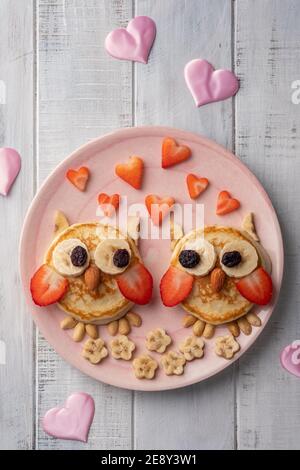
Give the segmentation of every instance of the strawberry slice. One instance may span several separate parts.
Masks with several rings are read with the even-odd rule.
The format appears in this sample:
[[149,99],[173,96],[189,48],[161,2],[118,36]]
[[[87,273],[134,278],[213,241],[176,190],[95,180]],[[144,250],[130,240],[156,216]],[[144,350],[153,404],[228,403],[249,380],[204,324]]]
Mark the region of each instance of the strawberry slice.
[[236,286],[241,295],[245,298],[252,303],[260,305],[265,305],[269,303],[271,299],[273,290],[272,280],[269,274],[261,267],[259,267],[249,275],[243,278],[236,282]]
[[140,157],[136,156],[130,156],[128,163],[121,163],[116,165],[115,170],[116,175],[126,182],[134,188],[136,189],[140,189],[142,184],[143,173],[144,165],[143,161]]
[[186,178],[186,181],[190,197],[193,199],[195,199],[202,193],[207,189],[209,182],[207,178],[199,177],[194,174],[188,174]]
[[191,155],[191,151],[189,147],[182,145],[178,145],[174,139],[167,136],[163,141],[162,148],[162,168],[167,168],[182,162],[188,159]]
[[30,288],[32,296],[34,303],[40,306],[47,306],[57,302],[64,296],[68,289],[69,284],[68,279],[65,278],[52,269],[49,265],[44,264],[38,269],[32,278],[30,284]]
[[194,280],[193,276],[173,266],[171,266],[161,279],[160,286],[160,291],[163,304],[168,307],[172,307],[177,305],[185,299],[190,293],[192,289]]
[[216,214],[219,215],[224,215],[229,213],[239,208],[240,206],[240,202],[236,199],[232,198],[229,192],[227,191],[221,191],[218,196]]
[[175,202],[174,198],[170,197],[160,197],[151,193],[150,195],[146,196],[145,200],[145,204],[152,220],[155,225],[161,225],[162,221],[166,216]]
[[120,197],[119,194],[114,194],[110,196],[108,194],[104,193],[100,193],[98,196],[98,203],[100,206],[105,216],[110,217],[112,217],[118,209],[120,201]]
[[145,266],[139,262],[130,267],[123,273],[117,276],[116,278],[118,286],[121,292],[125,298],[137,304],[142,305],[147,304],[150,300],[152,296],[153,284],[153,280],[152,276]]
[[66,174],[66,178],[78,189],[81,191],[85,191],[86,187],[89,177],[89,169],[86,167],[82,167],[77,170],[71,169],[68,170]]

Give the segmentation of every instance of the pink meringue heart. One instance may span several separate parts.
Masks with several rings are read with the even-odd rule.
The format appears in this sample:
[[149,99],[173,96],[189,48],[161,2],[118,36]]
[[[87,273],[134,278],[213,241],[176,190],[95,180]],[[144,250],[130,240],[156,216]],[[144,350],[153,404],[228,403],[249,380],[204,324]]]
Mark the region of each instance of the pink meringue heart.
[[50,409],[45,415],[42,422],[43,430],[50,435],[57,438],[69,440],[75,440],[87,442],[89,430],[94,416],[95,406],[93,398],[89,395],[80,391],[69,396],[63,406]]
[[121,28],[114,30],[107,35],[105,42],[106,51],[112,56],[118,59],[128,60],[140,62],[146,64],[148,60],[148,57],[156,35],[156,26],[153,20],[146,16],[137,16],[129,22],[127,28]]
[[6,197],[19,172],[21,167],[21,159],[19,153],[15,149],[11,148],[0,148],[0,193]]
[[239,88],[239,83],[237,78],[231,71],[220,69],[215,71],[211,64],[205,60],[199,59],[195,59],[186,64],[184,71],[184,74],[187,85],[193,97],[197,107],[209,103],[224,100],[235,95]]
[[300,378],[300,340],[295,340],[289,345],[284,348],[280,356],[281,364],[287,371],[296,376]]

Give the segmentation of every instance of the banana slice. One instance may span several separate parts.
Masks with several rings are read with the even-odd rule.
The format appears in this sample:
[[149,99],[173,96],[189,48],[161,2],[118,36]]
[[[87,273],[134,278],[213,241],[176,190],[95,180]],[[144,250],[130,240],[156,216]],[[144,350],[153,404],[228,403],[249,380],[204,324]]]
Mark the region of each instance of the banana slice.
[[[220,254],[220,262],[223,270],[228,276],[233,277],[240,278],[245,276],[249,274],[257,267],[258,261],[258,255],[256,250],[252,244],[244,240],[237,240],[225,244]],[[238,252],[240,255],[240,261],[234,266],[225,265],[223,261],[223,255],[232,253],[233,252]]]
[[[95,263],[100,270],[105,273],[110,274],[119,274],[124,271],[127,267],[130,261],[131,253],[130,247],[127,241],[123,239],[115,238],[117,239],[107,239],[100,242],[97,247],[94,254]],[[119,250],[126,250],[128,253],[128,262],[125,266],[116,265],[114,259],[114,254]]]
[[[199,263],[195,267],[191,268],[184,268],[186,272],[196,276],[204,276],[208,274],[212,269],[215,265],[217,257],[215,250],[213,245],[203,238],[196,238],[196,239],[188,241],[186,245],[184,246],[182,251],[185,250],[191,250],[195,251],[199,254],[200,258]],[[179,262],[178,266],[182,269],[182,267]]]
[[[89,264],[90,258],[88,250],[85,244],[78,239],[74,238],[70,238],[63,241],[56,246],[53,252],[52,259],[54,267],[58,273],[64,276],[69,276],[73,277],[81,275],[85,270]],[[73,263],[71,257],[73,250],[78,247],[82,248],[80,255],[82,255],[77,260],[73,258]]]

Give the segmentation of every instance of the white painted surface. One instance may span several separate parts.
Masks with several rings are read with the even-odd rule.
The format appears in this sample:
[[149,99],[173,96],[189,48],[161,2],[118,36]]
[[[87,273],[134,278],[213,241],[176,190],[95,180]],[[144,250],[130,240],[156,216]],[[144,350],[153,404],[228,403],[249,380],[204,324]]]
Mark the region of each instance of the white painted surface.
[[[278,355],[282,347],[300,335],[299,304],[299,223],[296,212],[300,202],[299,179],[299,107],[291,102],[291,83],[300,78],[299,61],[300,34],[297,22],[299,2],[293,0],[115,0],[1,0],[0,31],[0,77],[7,85],[7,104],[0,104],[0,145],[14,145],[23,155],[23,168],[8,199],[0,198],[1,231],[0,236],[1,277],[0,282],[0,339],[7,342],[7,365],[0,365],[0,448],[70,449],[74,448],[119,449],[139,448],[160,449],[300,448],[300,382],[280,369]],[[87,378],[60,359],[39,335],[35,341],[32,322],[24,304],[19,282],[16,254],[22,220],[35,188],[64,157],[81,144],[112,129],[132,125],[170,125],[204,134],[236,152],[259,177],[273,200],[284,229],[287,269],[280,302],[272,320],[256,344],[237,365],[205,383],[172,392],[150,394],[129,392],[104,385]],[[56,440],[45,435],[40,427],[40,418],[47,409],[63,401],[68,394],[77,390],[91,393],[96,402],[96,413],[88,444]],[[196,109],[183,80],[183,65],[195,57],[205,57],[218,67],[233,67],[241,81],[241,88],[236,99]],[[156,21],[158,34],[148,65],[117,61],[107,56],[103,48],[104,37],[112,28],[125,25],[134,14],[148,14]],[[38,129],[34,118],[36,85],[39,92],[37,115]],[[35,152],[35,131],[39,146]],[[37,67],[34,61],[36,45]]]

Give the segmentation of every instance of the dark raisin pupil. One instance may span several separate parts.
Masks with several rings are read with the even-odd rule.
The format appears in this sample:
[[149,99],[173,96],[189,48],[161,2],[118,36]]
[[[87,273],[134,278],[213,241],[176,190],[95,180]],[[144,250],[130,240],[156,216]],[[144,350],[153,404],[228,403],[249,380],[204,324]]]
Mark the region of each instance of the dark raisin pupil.
[[128,251],[125,249],[119,249],[117,250],[116,250],[113,256],[113,262],[115,266],[121,268],[125,267],[129,264],[130,258]]
[[229,252],[225,252],[222,257],[222,264],[226,266],[227,267],[232,267],[236,266],[241,262],[242,258],[240,252],[236,251],[233,251]]
[[76,246],[72,251],[70,256],[72,264],[77,267],[81,267],[85,265],[87,261],[87,256],[88,258],[87,252],[85,248],[81,246]]
[[181,265],[185,268],[193,268],[198,265],[200,261],[200,257],[199,253],[193,250],[182,250],[179,256],[179,261]]

